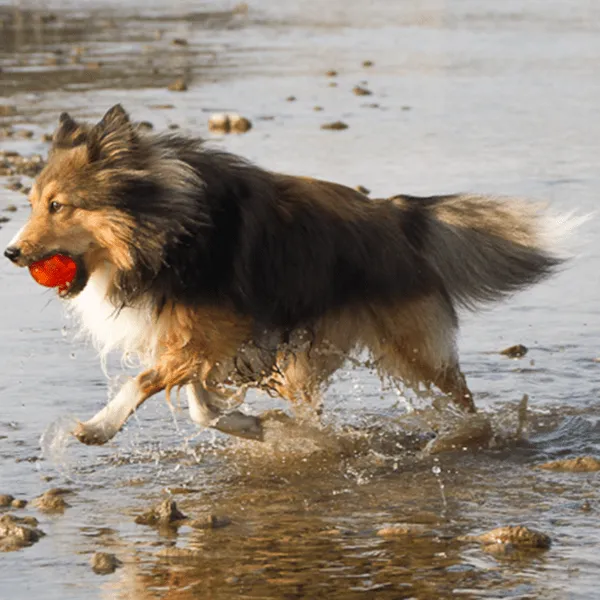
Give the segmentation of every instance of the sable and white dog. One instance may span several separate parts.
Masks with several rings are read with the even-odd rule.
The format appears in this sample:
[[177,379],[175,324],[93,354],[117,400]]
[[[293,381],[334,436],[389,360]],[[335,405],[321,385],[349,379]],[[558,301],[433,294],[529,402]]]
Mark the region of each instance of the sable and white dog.
[[320,396],[330,377],[353,352],[368,350],[379,372],[412,385],[434,385],[466,411],[476,410],[456,356],[457,307],[472,307],[504,297],[549,275],[562,261],[553,249],[552,232],[570,225],[565,219],[552,219],[530,203],[512,199],[497,200],[475,195],[452,195],[421,198],[403,195],[374,200],[339,184],[266,171],[232,154],[209,148],[202,140],[173,135],[141,133],[117,104],[95,125],[79,123],[63,112],[47,163],[30,193],[31,217],[4,252],[19,267],[58,253],[72,257],[78,266],[75,280],[61,295],[103,354],[115,349],[139,357],[147,369],[126,383],[114,399],[91,420],[79,424],[74,433],[84,443],[101,445],[113,437],[141,403],[159,391],[186,386],[192,420],[232,434],[261,440],[262,419],[224,408],[225,401],[251,386],[264,388],[285,398],[319,406]]

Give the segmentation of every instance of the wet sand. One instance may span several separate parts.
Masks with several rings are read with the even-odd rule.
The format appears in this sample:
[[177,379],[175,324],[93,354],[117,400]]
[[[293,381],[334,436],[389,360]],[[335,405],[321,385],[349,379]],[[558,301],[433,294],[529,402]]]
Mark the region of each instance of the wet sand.
[[[172,415],[162,397],[148,403],[115,440],[101,449],[84,447],[62,433],[73,418],[92,416],[106,401],[106,382],[92,348],[71,341],[74,331],[53,294],[35,285],[27,274],[0,260],[0,393],[0,493],[31,501],[53,487],[63,510],[42,510],[39,504],[0,507],[0,516],[35,517],[43,534],[31,545],[1,554],[0,599],[303,598],[594,598],[600,581],[599,472],[538,468],[548,462],[582,456],[600,457],[600,309],[600,226],[597,218],[583,226],[574,241],[575,259],[554,279],[478,315],[464,314],[460,346],[463,366],[483,415],[467,422],[431,408],[432,397],[382,388],[375,374],[353,365],[338,375],[326,398],[325,424],[274,425],[263,445],[195,429],[182,409]],[[234,3],[156,2],[71,2],[21,3],[21,12],[0,3],[0,151],[44,156],[59,112],[66,110],[81,118],[98,118],[116,101],[158,130],[176,126],[271,168],[365,186],[375,195],[469,191],[517,195],[549,202],[555,210],[596,211],[598,194],[600,9],[588,3],[552,0],[542,4],[463,2],[456,6],[436,0],[419,3],[307,1],[289,6],[261,0],[233,10]],[[0,243],[2,248],[26,218],[27,175],[4,174],[0,179]],[[507,525],[523,525],[550,537],[549,549],[473,541],[476,536]],[[188,518],[163,527],[135,523],[137,517],[169,497]],[[208,119],[213,112],[237,112],[252,121],[252,130],[240,135],[209,132]],[[248,401],[252,413],[285,405],[258,394]],[[512,359],[499,353],[515,343],[528,347],[525,356]],[[108,561],[107,575],[93,571],[91,560]],[[322,125],[340,120],[348,129],[323,131]],[[184,78],[188,91],[167,90],[177,78]],[[116,358],[109,366],[113,377],[122,372]],[[352,92],[358,85],[372,94]]]

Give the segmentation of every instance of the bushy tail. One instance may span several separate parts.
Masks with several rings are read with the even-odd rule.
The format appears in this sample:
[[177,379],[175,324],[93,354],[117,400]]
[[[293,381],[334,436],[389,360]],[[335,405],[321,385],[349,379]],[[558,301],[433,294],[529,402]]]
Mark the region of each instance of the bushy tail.
[[571,215],[551,216],[538,205],[515,199],[497,199],[473,195],[456,195],[439,198],[430,205],[430,239],[424,250],[429,263],[440,275],[450,296],[457,304],[471,309],[482,303],[494,301],[544,279],[555,271],[567,257],[560,253],[560,241],[585,219]]

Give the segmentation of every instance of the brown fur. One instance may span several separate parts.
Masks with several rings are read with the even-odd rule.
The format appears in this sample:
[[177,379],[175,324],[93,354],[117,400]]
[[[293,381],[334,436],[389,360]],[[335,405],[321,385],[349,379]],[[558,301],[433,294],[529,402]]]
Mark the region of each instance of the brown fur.
[[[470,306],[503,296],[545,276],[560,261],[546,251],[536,208],[517,201],[494,201],[484,197],[463,195],[420,198],[405,196],[372,200],[341,184],[263,171],[225,153],[209,152],[196,142],[180,138],[145,137],[137,133],[121,107],[115,107],[94,127],[75,123],[68,115],[62,115],[49,161],[30,192],[31,216],[18,238],[19,256],[10,258],[23,267],[58,251],[75,257],[81,267],[81,278],[65,295],[75,298],[103,265],[111,265],[106,301],[113,304],[116,313],[125,308],[152,313],[152,324],[146,347],[135,349],[153,360],[137,380],[139,391],[135,406],[155,393],[196,382],[218,397],[236,395],[236,388],[252,385],[273,391],[287,399],[319,407],[321,393],[334,372],[356,353],[367,350],[379,374],[414,385],[436,386],[464,410],[475,411],[473,400],[460,369],[454,340],[457,327],[456,304]],[[51,202],[59,202],[61,209],[52,214]]]

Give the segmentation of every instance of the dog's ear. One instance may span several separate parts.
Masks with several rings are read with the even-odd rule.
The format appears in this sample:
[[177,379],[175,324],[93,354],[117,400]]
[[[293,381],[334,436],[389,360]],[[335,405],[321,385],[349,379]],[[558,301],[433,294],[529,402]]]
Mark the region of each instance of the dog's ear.
[[59,123],[57,128],[53,135],[53,146],[63,148],[72,148],[82,144],[86,141],[86,129],[75,121],[68,113],[64,112],[59,116]]
[[137,142],[137,136],[128,115],[121,105],[117,104],[108,110],[99,123],[92,128],[88,140],[88,149],[90,163],[100,160],[110,162],[121,162],[131,157],[131,153]]

